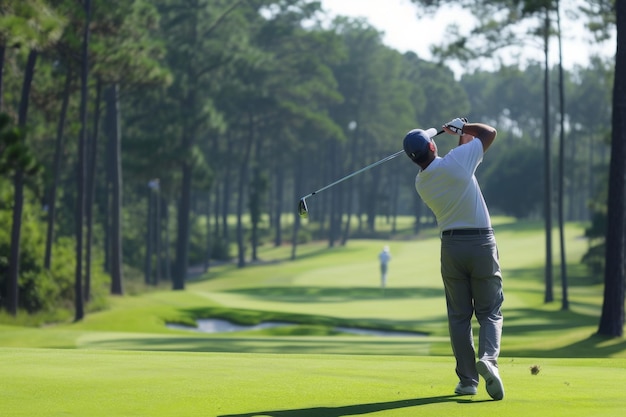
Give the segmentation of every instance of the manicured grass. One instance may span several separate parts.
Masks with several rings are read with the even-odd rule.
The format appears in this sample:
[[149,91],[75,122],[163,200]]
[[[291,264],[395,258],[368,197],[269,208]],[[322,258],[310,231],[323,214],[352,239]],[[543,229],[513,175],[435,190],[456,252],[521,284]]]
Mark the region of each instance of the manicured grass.
[[[397,416],[477,416],[492,415],[512,417],[540,416],[559,417],[619,416],[623,413],[623,387],[626,380],[626,359],[555,359],[509,358],[501,363],[501,372],[506,384],[506,398],[502,401],[492,402],[481,383],[477,396],[451,396],[455,382],[449,358],[404,356],[313,355],[237,354],[170,352],[142,352],[0,348],[4,364],[0,369],[0,391],[2,395],[2,415],[11,417],[52,416],[201,416],[240,417],[266,416],[279,417],[334,417],[356,415]],[[535,365],[541,366],[539,375],[532,375],[529,369]]]
[[[215,266],[201,279],[188,283],[186,291],[160,291],[142,295],[111,298],[110,310],[89,314],[81,323],[70,323],[38,329],[8,326],[0,334],[0,346],[49,347],[99,347],[109,349],[143,349],[203,351],[314,353],[323,347],[323,352],[349,354],[411,354],[450,355],[442,287],[439,272],[437,236],[428,238],[400,241],[355,240],[345,247],[327,248],[325,242],[301,246],[297,261],[289,261],[290,247],[266,248],[261,252],[262,262],[242,268],[231,265]],[[588,357],[603,356],[626,357],[626,346],[620,341],[607,341],[592,336],[597,326],[603,288],[586,275],[586,270],[577,263],[586,248],[581,226],[571,225],[566,230],[570,277],[570,311],[560,311],[560,287],[555,273],[555,303],[543,303],[542,229],[531,222],[526,230],[515,224],[502,223],[496,227],[505,284],[505,324],[502,355],[541,357]],[[207,335],[167,329],[165,322],[192,324],[197,317],[221,317],[248,324],[269,320],[290,321],[306,325],[288,329],[217,335]],[[397,340],[347,337],[349,344],[333,335],[332,328],[338,325],[413,331],[430,335],[418,340]],[[393,256],[387,290],[383,293],[379,286],[377,254],[383,244],[390,244]]]
[[[290,261],[291,246],[260,248],[261,261],[241,269],[229,264],[212,267],[206,275],[187,283],[186,291],[155,291],[138,296],[112,297],[109,310],[88,314],[80,323],[68,322],[40,328],[20,326],[1,316],[0,335],[0,400],[1,416],[169,416],[173,415],[308,417],[363,415],[400,416],[489,416],[617,416],[624,410],[621,389],[626,383],[626,340],[595,337],[602,299],[602,285],[578,263],[587,246],[580,225],[568,225],[566,236],[570,309],[562,311],[557,252],[555,269],[554,302],[544,304],[543,231],[541,223],[512,223],[502,220],[496,226],[505,285],[505,321],[500,366],[508,394],[503,402],[490,402],[482,384],[476,397],[450,397],[457,380],[447,334],[445,304],[439,271],[439,242],[435,233],[408,240],[353,240],[345,247],[328,248],[325,241],[299,246],[297,260]],[[193,324],[196,318],[220,317],[247,324],[276,320],[295,323],[285,328],[210,335],[166,328],[166,322]],[[379,337],[339,334],[333,329],[340,325],[412,331],[427,334],[415,337]],[[387,290],[380,290],[377,253],[387,243],[393,254]],[[529,367],[540,365],[540,374],[531,376]]]

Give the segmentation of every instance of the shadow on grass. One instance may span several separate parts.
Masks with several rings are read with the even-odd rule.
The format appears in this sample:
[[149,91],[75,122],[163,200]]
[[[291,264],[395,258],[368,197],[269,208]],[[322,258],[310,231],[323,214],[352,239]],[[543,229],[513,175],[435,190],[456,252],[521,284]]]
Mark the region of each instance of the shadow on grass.
[[[540,331],[543,332],[557,332],[563,330],[573,330],[573,329],[596,325],[599,322],[597,317],[579,313],[571,310],[547,311],[530,308],[519,308],[506,311],[504,324],[507,334],[515,335],[519,336],[527,334],[535,334]],[[584,305],[582,302],[578,305]]]
[[609,358],[626,350],[626,341],[622,339],[616,340],[616,339],[596,334],[590,334],[587,338],[565,345],[561,347],[543,350],[539,349],[507,349],[506,356],[515,357],[533,357],[556,358]]
[[268,287],[237,289],[226,291],[232,293],[247,295],[252,297],[284,302],[297,302],[302,303],[313,302],[317,303],[322,302],[341,302],[359,300],[423,298],[443,297],[443,288],[423,288],[417,287],[395,288],[387,288],[383,291],[381,288],[367,287],[353,287],[349,288],[333,287],[286,287]]
[[111,350],[185,352],[240,353],[323,354],[353,354],[357,352],[363,355],[384,355],[405,354],[427,355],[431,345],[422,338],[381,339],[364,339],[358,336],[337,338],[332,337],[312,340],[308,338],[261,338],[241,336],[239,337],[214,337],[210,338],[190,337],[160,337],[138,338],[123,338],[84,342],[80,347]]
[[593,352],[595,357],[608,357],[623,352],[626,348],[626,342],[622,339],[617,343],[614,338],[603,336],[596,334],[592,334],[587,338],[576,342],[558,349],[554,349],[549,352],[556,357],[581,357],[581,353],[586,353]]
[[[507,282],[528,282],[544,284],[545,271],[542,266],[539,268],[512,268],[503,270],[503,277],[506,291],[506,286]],[[594,286],[602,283],[597,277],[590,276],[589,272],[584,265],[576,264],[578,265],[568,265],[568,287],[573,288]],[[557,271],[555,266],[555,271],[554,276],[556,280],[560,276],[560,271]],[[558,281],[557,285],[561,283]]]
[[336,417],[356,415],[361,415],[383,411],[447,402],[468,403],[474,403],[492,400],[484,400],[474,401],[451,395],[442,396],[383,402],[334,407],[316,407],[297,409],[283,410],[265,411],[237,414],[222,415],[217,417],[253,417],[257,416],[280,417]]

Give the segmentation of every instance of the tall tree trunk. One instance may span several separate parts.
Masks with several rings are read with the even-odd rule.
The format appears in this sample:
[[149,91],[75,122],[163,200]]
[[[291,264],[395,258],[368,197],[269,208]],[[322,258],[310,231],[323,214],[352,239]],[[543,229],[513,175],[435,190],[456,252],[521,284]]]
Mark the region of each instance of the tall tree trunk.
[[282,246],[282,229],[281,225],[282,211],[282,205],[284,193],[284,175],[283,166],[281,163],[276,170],[276,178],[275,182],[276,186],[276,196],[273,202],[274,212],[274,225],[275,233],[274,246],[278,247]]
[[223,243],[228,246],[230,239],[228,224],[229,205],[231,193],[231,189],[233,150],[233,141],[230,132],[227,145],[227,150],[225,172],[223,177],[224,179],[222,194],[222,208],[221,212],[222,218],[222,234],[224,242]]
[[189,227],[191,204],[192,168],[188,161],[183,161],[182,174],[181,195],[178,210],[178,221],[176,245],[176,257],[175,270],[173,278],[173,290],[181,290],[185,289],[185,283],[187,275],[189,239],[190,233]]
[[64,141],[63,143],[64,130],[69,100],[72,76],[71,68],[68,67],[66,77],[63,94],[61,110],[59,116],[55,146],[53,176],[53,182],[50,191],[49,190],[47,228],[46,243],[44,259],[44,267],[49,270],[51,266],[52,250],[54,239],[54,229],[56,217],[56,202],[58,185],[60,180],[61,163]]
[[[245,177],[244,172],[239,173],[241,176],[239,180],[238,190],[237,205],[237,212],[236,235],[238,251],[237,255],[238,259],[237,265],[240,269],[245,266],[245,247],[243,227],[243,204],[244,196],[243,194],[245,186]],[[243,171],[247,168],[242,167]]]
[[244,149],[244,153],[240,168],[240,175],[238,189],[237,214],[237,234],[238,256],[238,267],[243,268],[245,265],[245,246],[243,224],[242,220],[244,207],[245,185],[248,180],[248,168],[254,142],[255,133],[253,116],[249,113],[248,124],[248,140]]
[[3,78],[4,68],[5,58],[6,48],[4,45],[0,45],[0,113],[3,109],[3,101],[4,89]]
[[254,222],[251,226],[252,226],[251,231],[251,249],[252,251],[251,256],[251,260],[253,261],[257,261],[258,259],[257,249],[258,241],[258,222]]
[[[24,175],[23,168],[18,165],[14,177],[14,200],[12,224],[11,237],[11,247],[9,257],[9,263],[7,279],[7,311],[14,316],[17,314],[19,293],[19,289],[18,281],[19,275],[20,253],[21,226],[23,209]],[[25,132],[28,109],[30,92],[34,73],[37,56],[37,52],[33,50],[29,53],[24,75],[18,118],[18,126]],[[25,140],[23,135],[21,140]]]
[[155,197],[155,225],[154,223],[155,231],[155,253],[156,257],[155,264],[155,285],[158,285],[162,278],[162,223],[161,204],[160,183],[158,183],[156,188],[154,191]]
[[544,113],[543,117],[544,131],[544,206],[545,240],[546,261],[545,270],[545,290],[544,301],[547,303],[553,301],[553,273],[552,250],[552,179],[551,156],[551,143],[549,123],[549,49],[550,23],[549,12],[547,7],[545,11],[544,30]]
[[[339,189],[337,187],[329,189],[329,220],[328,241],[328,245],[330,248],[334,247],[335,243],[339,236],[340,232],[337,228],[337,216],[339,193]],[[332,141],[329,145],[328,150],[327,159],[329,163],[329,169],[331,173],[331,178],[338,178],[337,174],[339,146]]]
[[121,131],[119,101],[119,86],[115,84],[108,87],[105,92],[106,112],[107,116],[108,138],[108,150],[109,152],[107,173],[109,178],[111,196],[110,213],[110,231],[109,236],[111,287],[110,292],[114,295],[123,295],[123,274],[122,267],[123,263],[122,256],[122,247],[123,243],[122,238],[122,175],[121,152]]
[[[189,247],[190,231],[190,221],[193,173],[193,168],[189,160],[185,158],[182,163],[182,177],[180,202],[178,208],[178,215],[176,247],[176,256],[175,271],[173,279],[173,290],[181,290],[185,289],[185,283],[187,276]],[[185,121],[185,126],[183,130],[182,145],[183,152],[190,156],[192,152],[196,133],[195,129],[196,123],[195,119],[197,104],[197,100],[196,91],[194,83],[198,81],[189,63],[188,74],[191,84],[184,100],[184,106],[187,110],[189,116]]]
[[350,188],[345,194],[345,198],[347,199],[346,204],[346,222],[342,234],[341,245],[344,246],[347,244],[351,231],[351,227],[353,211],[353,203],[354,197],[352,191],[354,191]]
[[215,197],[213,203],[214,207],[213,208],[213,221],[214,227],[213,225],[215,236],[215,243],[221,242],[220,225],[220,216],[221,198],[222,194],[223,184],[216,183],[214,190]]
[[626,183],[626,52],[626,1],[615,1],[617,33],[617,46],[613,93],[611,156],[610,160],[606,244],[606,256],[604,298],[598,332],[599,334],[614,337],[622,337],[624,322],[625,272],[625,200],[624,196]]
[[391,189],[392,187],[392,196],[390,200],[390,213],[392,217],[392,222],[391,233],[393,237],[397,232],[398,209],[400,194],[400,189],[398,181],[392,181]]
[[565,248],[564,225],[564,166],[564,155],[566,150],[564,146],[565,124],[565,109],[563,64],[562,53],[562,41],[560,11],[560,1],[557,0],[556,6],[557,24],[557,28],[559,51],[559,106],[560,112],[559,159],[558,196],[558,219],[559,225],[560,257],[561,282],[562,294],[562,303],[561,310],[569,310],[567,271]]
[[206,229],[205,231],[206,235],[204,257],[203,270],[205,273],[209,270],[210,264],[210,260],[212,255],[211,222],[211,202],[211,191],[209,190],[206,194],[205,217],[206,215]]
[[[258,166],[255,166],[253,173],[253,177],[251,186],[252,190],[249,190],[249,199],[251,226],[251,261],[258,261],[257,249],[258,243],[258,226],[261,207],[260,206],[260,194],[261,190],[255,189],[258,182],[259,175],[261,175]],[[256,213],[259,213],[258,218]],[[253,212],[256,212],[254,215]]]
[[23,209],[23,201],[24,175],[22,167],[17,167],[13,180],[14,184],[14,201],[11,237],[11,245],[7,284],[7,311],[14,316],[17,315],[19,292],[19,275],[20,253],[21,225]]
[[78,186],[77,195],[76,226],[76,259],[75,282],[75,321],[81,321],[84,317],[83,278],[83,248],[85,205],[86,155],[87,141],[87,111],[88,89],[88,57],[90,30],[89,28],[91,15],[91,0],[85,0],[84,6],[85,14],[84,34],[82,48],[81,88],[80,117],[81,128],[79,142],[78,168],[77,181]]
[[[354,191],[353,187],[348,187],[348,190],[345,194],[346,200],[346,222],[342,232],[341,246],[345,246],[347,244],[351,231],[351,227],[353,211]],[[358,128],[359,126],[357,122],[353,121],[347,126],[351,133],[351,140],[355,142],[359,140],[359,132]],[[355,156],[353,152],[348,152],[347,157],[349,161],[347,165],[350,172],[354,172],[356,168],[355,165]]]
[[95,197],[96,175],[96,171],[98,151],[98,143],[100,114],[102,83],[98,78],[96,90],[95,106],[93,124],[94,122],[92,137],[88,144],[86,154],[88,161],[87,168],[85,206],[86,221],[85,276],[85,280],[84,297],[87,302],[91,299],[91,276],[93,229],[93,210]]
[[[106,145],[105,150],[106,154],[105,159],[105,179],[102,190],[99,194],[99,199],[100,209],[103,219],[103,269],[106,274],[111,274],[111,253],[112,249],[111,244],[111,230],[112,226],[111,215],[112,211],[110,206],[111,204],[111,200],[110,196],[112,183],[111,178],[111,168],[113,164],[111,158],[111,143],[109,134],[105,131],[106,139]],[[105,91],[105,98],[106,96],[106,89]]]
[[163,198],[163,207],[165,226],[165,260],[164,258],[166,278],[170,282],[172,278],[171,271],[171,250],[170,227],[170,214],[169,204]]
[[381,192],[381,183],[382,173],[376,173],[370,172],[371,180],[371,187],[369,191],[368,216],[367,222],[369,231],[373,233],[376,228],[376,219],[379,208],[379,196]]
[[[263,210],[263,206],[262,202],[267,199],[265,196],[268,192],[268,185],[264,174],[257,163],[255,162],[248,192],[249,203],[248,201],[251,226],[251,246],[252,252],[251,257],[252,261],[258,261],[258,255],[257,251],[259,243],[258,229]],[[254,141],[252,152],[252,157],[257,161],[265,160],[260,141]]]
[[153,284],[152,277],[153,253],[153,246],[154,212],[153,180],[152,179],[148,185],[147,205],[146,226],[146,248],[145,255],[144,278],[144,284],[149,285]]
[[[299,174],[298,170],[303,164],[302,157],[293,158],[295,162],[293,170],[294,174],[293,177],[294,195],[297,195],[303,188],[302,180],[303,176]],[[293,227],[292,236],[292,241],[291,260],[295,260],[296,258],[298,242],[298,238],[301,225],[301,219],[299,215],[295,215],[294,219],[295,219]]]

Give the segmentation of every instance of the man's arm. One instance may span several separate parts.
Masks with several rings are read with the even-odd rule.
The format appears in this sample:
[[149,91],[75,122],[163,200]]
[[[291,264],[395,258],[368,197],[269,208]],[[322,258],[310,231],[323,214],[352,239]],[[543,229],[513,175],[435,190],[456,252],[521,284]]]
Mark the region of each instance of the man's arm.
[[463,133],[464,133],[461,137],[460,142],[465,136],[469,135],[478,138],[482,142],[483,148],[483,152],[486,152],[491,145],[495,139],[497,135],[496,129],[491,126],[485,124],[479,123],[466,123],[463,127]]
[[460,146],[469,142],[473,140],[474,138],[474,136],[470,134],[462,134],[464,135],[460,135],[459,138],[458,146]]
[[475,137],[481,141],[483,146],[483,152],[486,152],[495,139],[497,133],[496,129],[491,126],[481,123],[466,123],[464,119],[457,118],[446,124],[443,127],[447,133],[459,135],[459,145],[460,145],[470,142]]

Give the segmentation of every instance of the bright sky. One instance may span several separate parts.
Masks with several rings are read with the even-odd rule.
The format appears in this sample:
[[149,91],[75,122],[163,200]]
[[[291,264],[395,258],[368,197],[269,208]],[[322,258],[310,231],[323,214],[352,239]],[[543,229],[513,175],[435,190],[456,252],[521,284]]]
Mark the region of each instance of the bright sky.
[[[371,25],[384,32],[383,43],[401,52],[412,50],[420,57],[424,59],[431,59],[430,46],[441,43],[447,25],[455,21],[463,23],[463,19],[471,18],[471,14],[458,9],[455,11],[439,12],[432,18],[418,18],[419,7],[407,0],[321,0],[323,9],[334,15],[366,18]],[[576,64],[586,65],[592,51],[608,57],[615,56],[615,39],[601,44],[589,45],[592,36],[583,29],[581,22],[569,23],[564,22],[562,26],[564,35],[563,48],[564,68],[570,68]],[[523,52],[524,56],[538,60],[543,60],[543,51],[539,48],[526,47]],[[552,53],[550,58],[554,64],[558,59],[558,45],[555,39],[550,46]],[[562,12],[562,19],[567,19],[566,13]]]

